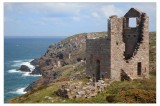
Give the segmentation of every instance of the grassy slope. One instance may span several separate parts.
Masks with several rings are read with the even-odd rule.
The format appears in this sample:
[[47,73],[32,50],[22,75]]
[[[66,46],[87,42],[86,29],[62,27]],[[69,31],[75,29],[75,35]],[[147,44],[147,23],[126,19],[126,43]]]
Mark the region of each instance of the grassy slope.
[[[106,102],[113,103],[155,103],[156,101],[156,61],[156,34],[154,33],[150,33],[150,70],[152,70],[150,74],[150,79],[144,80],[140,80],[126,81],[122,82],[118,81],[113,82],[109,87],[95,97],[87,99],[67,99],[59,97],[54,94],[54,91],[63,83],[65,83],[65,81],[63,82],[59,82],[55,84],[54,83],[48,86],[42,87],[38,89],[19,97],[14,98],[9,101],[11,103],[108,103]],[[63,73],[62,79],[64,78],[68,78],[69,76],[79,72],[74,70],[73,65],[69,65],[64,67],[63,67],[65,71]],[[84,70],[84,67],[80,67],[81,72],[85,71]],[[88,79],[83,79],[83,81],[86,81]],[[51,97],[50,99],[46,97],[47,96]],[[79,80],[74,80],[77,81]]]

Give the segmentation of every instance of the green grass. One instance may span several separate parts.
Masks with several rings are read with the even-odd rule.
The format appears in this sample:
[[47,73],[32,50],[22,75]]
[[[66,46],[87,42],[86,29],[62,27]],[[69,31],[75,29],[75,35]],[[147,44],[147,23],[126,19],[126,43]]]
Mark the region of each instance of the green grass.
[[151,73],[156,75],[156,70],[155,72],[156,68],[156,33],[155,32],[151,32],[150,35],[149,40],[150,38],[149,49],[149,62],[150,64],[149,63]]

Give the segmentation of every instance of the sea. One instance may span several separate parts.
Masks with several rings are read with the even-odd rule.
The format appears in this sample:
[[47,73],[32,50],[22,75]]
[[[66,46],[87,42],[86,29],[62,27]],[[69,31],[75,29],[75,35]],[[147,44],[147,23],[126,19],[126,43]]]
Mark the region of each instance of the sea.
[[30,63],[30,61],[41,56],[46,52],[49,45],[56,43],[64,39],[66,37],[12,37],[6,36],[8,37],[4,37],[4,103],[7,103],[8,100],[17,96],[19,96],[25,94],[24,90],[29,84],[38,79],[42,75],[30,75],[29,72],[23,72],[17,71],[20,67],[22,65],[26,65],[32,70],[30,71],[34,70],[34,65],[33,67]]

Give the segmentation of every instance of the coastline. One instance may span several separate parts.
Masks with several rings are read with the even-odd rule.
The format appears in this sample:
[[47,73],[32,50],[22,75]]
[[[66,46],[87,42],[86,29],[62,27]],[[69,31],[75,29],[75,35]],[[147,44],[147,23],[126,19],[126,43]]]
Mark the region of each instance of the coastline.
[[20,67],[22,65],[28,65],[33,71],[33,66],[29,62],[36,58],[41,56],[45,52],[49,45],[60,41],[63,38],[53,38],[55,37],[49,38],[36,38],[32,39],[32,37],[25,38],[21,37],[15,38],[6,38],[5,36],[4,43],[4,102],[6,103],[10,97],[11,98],[16,97],[22,95],[23,93],[21,88],[26,88],[31,83],[36,80],[38,80],[36,79],[42,76],[40,75],[30,75],[30,72],[25,72],[17,71]]

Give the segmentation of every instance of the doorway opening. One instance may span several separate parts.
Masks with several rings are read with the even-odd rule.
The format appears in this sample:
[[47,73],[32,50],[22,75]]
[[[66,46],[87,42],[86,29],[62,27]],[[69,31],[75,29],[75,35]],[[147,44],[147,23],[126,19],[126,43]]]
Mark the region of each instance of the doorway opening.
[[96,63],[96,81],[100,80],[100,60],[97,60]]

